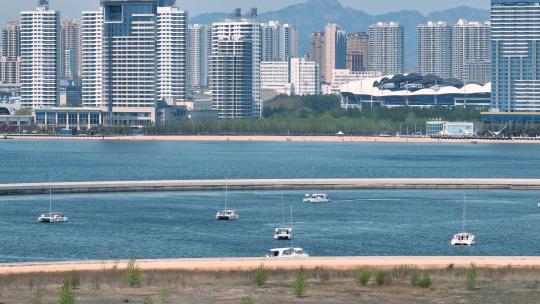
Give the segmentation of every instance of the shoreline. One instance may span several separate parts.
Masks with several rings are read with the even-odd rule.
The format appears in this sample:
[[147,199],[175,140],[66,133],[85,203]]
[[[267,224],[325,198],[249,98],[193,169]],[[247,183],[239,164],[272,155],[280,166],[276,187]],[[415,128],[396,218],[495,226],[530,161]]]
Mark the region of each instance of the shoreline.
[[291,142],[348,143],[429,143],[452,144],[458,143],[481,144],[540,144],[540,138],[526,139],[486,139],[464,138],[449,138],[413,137],[395,137],[373,136],[298,136],[262,135],[164,135],[154,136],[150,135],[128,136],[109,136],[105,137],[75,136],[71,137],[61,136],[15,135],[8,135],[7,137],[12,140],[35,140],[92,141],[169,141],[192,142]]
[[[204,258],[137,260],[137,265],[144,271],[187,271],[202,272],[225,271],[251,271],[258,268],[262,263],[268,270],[279,270],[312,269],[320,268],[321,269],[346,271],[368,268],[391,269],[402,266],[424,269],[469,268],[472,262],[478,268],[505,268],[509,267],[519,269],[536,269],[540,267],[540,257],[517,256],[513,257],[505,256],[394,256],[388,257],[380,256],[364,257],[316,257],[292,259],[252,258]],[[119,261],[79,261],[0,264],[0,276],[45,273],[63,273],[75,271],[82,272],[94,272],[112,270],[125,270],[128,263],[127,259]]]

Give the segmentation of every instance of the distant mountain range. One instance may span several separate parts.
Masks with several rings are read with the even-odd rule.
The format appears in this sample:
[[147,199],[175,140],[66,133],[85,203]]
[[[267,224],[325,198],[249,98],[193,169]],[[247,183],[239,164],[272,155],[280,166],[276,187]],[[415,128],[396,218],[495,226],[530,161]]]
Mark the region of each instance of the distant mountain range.
[[[403,25],[405,30],[405,63],[407,68],[411,70],[416,69],[417,45],[417,25],[431,21],[444,21],[455,24],[459,19],[466,19],[472,21],[487,21],[490,17],[489,11],[465,6],[433,12],[426,16],[415,10],[405,10],[378,15],[371,15],[366,12],[343,6],[338,0],[309,0],[303,3],[292,5],[279,10],[260,14],[257,19],[262,22],[274,20],[295,25],[300,31],[300,56],[309,51],[310,37],[311,32],[322,31],[325,24],[330,23],[336,23],[348,32],[368,31],[371,24],[381,21],[395,21]],[[193,23],[209,23],[223,20],[231,15],[231,13],[208,13],[196,16],[189,21]]]

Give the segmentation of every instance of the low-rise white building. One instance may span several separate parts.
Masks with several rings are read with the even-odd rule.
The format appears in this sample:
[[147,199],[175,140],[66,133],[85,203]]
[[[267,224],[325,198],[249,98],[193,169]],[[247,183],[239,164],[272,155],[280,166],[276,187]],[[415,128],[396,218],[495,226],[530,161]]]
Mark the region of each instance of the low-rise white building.
[[292,94],[291,90],[292,90],[290,82],[289,64],[288,61],[265,61],[261,63],[261,90],[272,90],[279,94],[283,94],[290,95]]
[[323,94],[340,94],[342,86],[352,81],[356,81],[364,79],[377,77],[381,76],[381,73],[376,71],[362,71],[354,72],[348,69],[333,69],[332,74],[331,82],[327,90],[327,92],[323,92]]

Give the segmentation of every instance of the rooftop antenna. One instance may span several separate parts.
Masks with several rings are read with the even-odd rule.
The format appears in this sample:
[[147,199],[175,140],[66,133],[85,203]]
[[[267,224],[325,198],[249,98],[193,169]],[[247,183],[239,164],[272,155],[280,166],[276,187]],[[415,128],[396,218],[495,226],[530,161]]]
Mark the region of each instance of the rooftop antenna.
[[252,8],[251,8],[246,16],[248,18],[253,19],[251,18],[256,18],[258,14],[257,10],[258,9],[254,7]]
[[48,9],[49,7],[49,1],[47,0],[38,0],[38,7],[42,7]]
[[163,0],[163,6],[166,7],[173,7],[175,4],[176,0]]
[[241,17],[241,8],[235,8],[233,12],[232,17],[234,19],[240,19]]

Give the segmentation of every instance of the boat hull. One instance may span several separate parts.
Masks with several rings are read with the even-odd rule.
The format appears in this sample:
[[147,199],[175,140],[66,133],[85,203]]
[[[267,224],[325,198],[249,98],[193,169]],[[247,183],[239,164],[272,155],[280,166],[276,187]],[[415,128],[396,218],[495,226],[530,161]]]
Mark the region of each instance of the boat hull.
[[216,220],[223,221],[227,221],[238,220],[238,216],[216,216]]

